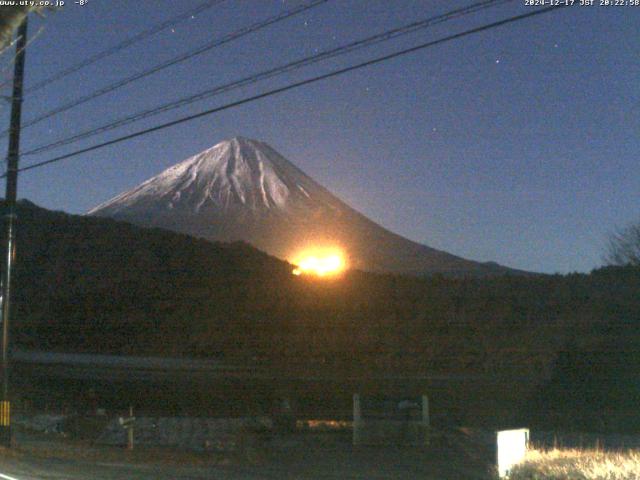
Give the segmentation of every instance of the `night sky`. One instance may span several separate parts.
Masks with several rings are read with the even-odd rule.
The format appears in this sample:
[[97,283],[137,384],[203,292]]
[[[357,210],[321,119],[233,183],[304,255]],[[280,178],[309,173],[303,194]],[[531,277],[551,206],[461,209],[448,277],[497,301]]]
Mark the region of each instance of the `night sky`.
[[[464,38],[116,145],[21,174],[18,195],[50,209],[80,214],[170,166],[229,137],[239,135],[265,141],[337,196],[384,227],[418,242],[474,260],[492,260],[511,267],[542,272],[586,272],[601,265],[609,232],[640,219],[640,56],[640,7],[574,6]],[[144,109],[394,27],[473,3],[469,1],[331,0],[325,4],[134,83],[23,131],[22,151]],[[198,0],[90,0],[82,7],[69,0],[63,10],[31,17],[26,69],[27,87],[142,30],[197,6]],[[75,98],[199,46],[212,39],[305,2],[285,0],[227,0],[203,13],[24,98],[23,117],[25,121]],[[222,95],[48,153],[22,157],[21,167],[41,160],[351,64],[536,8],[520,0]],[[2,95],[10,95],[11,53],[1,56]],[[5,102],[0,111],[7,127],[10,110]]]

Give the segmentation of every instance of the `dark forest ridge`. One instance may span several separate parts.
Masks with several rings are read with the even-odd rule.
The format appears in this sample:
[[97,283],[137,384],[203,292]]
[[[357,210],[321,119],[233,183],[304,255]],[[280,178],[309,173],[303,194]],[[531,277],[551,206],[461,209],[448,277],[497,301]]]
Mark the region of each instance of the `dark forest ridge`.
[[[638,268],[609,267],[587,274],[518,276],[507,275],[484,278],[418,277],[350,271],[329,281],[291,275],[291,266],[246,244],[216,243],[160,229],[143,228],[109,219],[47,211],[27,202],[19,203],[18,253],[15,283],[15,320],[11,329],[14,349],[75,353],[200,358],[236,365],[257,365],[291,377],[334,375],[352,378],[447,375],[480,378],[521,378],[516,382],[471,383],[438,393],[443,408],[483,408],[482,391],[505,404],[490,411],[503,418],[525,419],[521,415],[552,410],[570,425],[599,423],[602,412],[608,411],[607,428],[640,429],[629,419],[638,395],[637,327],[640,272]],[[617,403],[611,391],[630,402]],[[489,413],[467,411],[471,418]],[[536,408],[521,410],[522,401]]]

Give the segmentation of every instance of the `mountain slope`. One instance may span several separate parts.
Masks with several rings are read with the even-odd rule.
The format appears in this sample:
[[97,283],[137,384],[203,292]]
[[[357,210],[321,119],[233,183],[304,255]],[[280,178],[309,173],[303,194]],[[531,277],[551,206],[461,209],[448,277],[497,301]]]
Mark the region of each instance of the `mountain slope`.
[[419,274],[438,273],[465,275],[484,275],[504,273],[511,270],[493,263],[474,262],[414,242],[388,231],[344,203],[263,142],[238,137],[221,143],[166,170],[130,191],[123,193],[91,210],[90,215],[109,217],[144,226],[164,228],[212,240],[229,241],[245,241],[275,256],[295,262],[298,253],[310,248],[337,248],[343,251],[350,267],[364,270]]

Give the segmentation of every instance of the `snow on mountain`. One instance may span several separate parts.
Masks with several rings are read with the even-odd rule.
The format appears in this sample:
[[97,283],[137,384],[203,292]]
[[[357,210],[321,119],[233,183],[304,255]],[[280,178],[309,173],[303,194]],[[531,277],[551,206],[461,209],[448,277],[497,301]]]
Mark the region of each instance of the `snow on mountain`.
[[103,214],[116,215],[138,207],[142,204],[151,205],[158,209],[174,209],[182,211],[198,212],[210,210],[218,212],[232,212],[238,208],[257,213],[272,210],[278,210],[284,213],[292,209],[309,206],[313,203],[311,191],[315,201],[332,208],[326,191],[269,146],[260,142],[237,137],[229,141],[222,142],[168,169],[138,186],[91,210],[89,214]]
[[231,241],[242,240],[283,259],[291,260],[296,251],[313,246],[337,247],[345,252],[351,267],[377,271],[389,271],[419,274],[435,272],[480,275],[505,272],[509,270],[498,265],[473,262],[416,243],[388,231],[349,207],[265,143],[239,137],[218,144],[169,168],[162,173],[94,208],[87,214],[124,220],[138,225],[164,228],[212,240]]

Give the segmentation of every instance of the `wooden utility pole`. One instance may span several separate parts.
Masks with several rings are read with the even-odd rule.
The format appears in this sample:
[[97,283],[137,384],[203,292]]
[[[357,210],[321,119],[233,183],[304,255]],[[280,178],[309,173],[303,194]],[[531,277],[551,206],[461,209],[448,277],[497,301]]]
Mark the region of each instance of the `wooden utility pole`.
[[0,314],[0,320],[2,324],[2,333],[0,367],[0,373],[2,377],[2,397],[0,401],[0,444],[6,447],[11,447],[11,408],[9,392],[9,332],[10,322],[13,266],[15,262],[16,238],[15,228],[19,151],[24,69],[27,40],[27,17],[17,30],[16,54],[14,71],[11,117],[6,177],[5,211],[6,233],[6,251],[4,267],[2,274],[2,292]]

